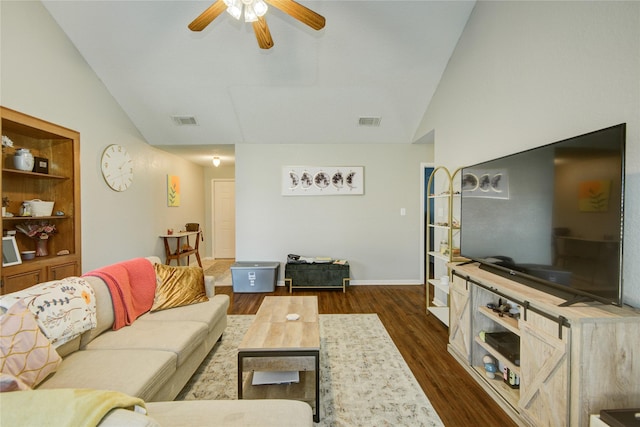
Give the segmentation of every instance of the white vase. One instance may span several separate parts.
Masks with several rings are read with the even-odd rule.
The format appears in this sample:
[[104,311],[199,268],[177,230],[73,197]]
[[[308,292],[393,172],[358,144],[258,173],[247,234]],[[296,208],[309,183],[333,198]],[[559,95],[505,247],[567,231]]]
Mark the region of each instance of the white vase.
[[32,171],[34,166],[34,158],[30,150],[26,149],[17,149],[14,156],[14,165],[18,170],[27,171]]

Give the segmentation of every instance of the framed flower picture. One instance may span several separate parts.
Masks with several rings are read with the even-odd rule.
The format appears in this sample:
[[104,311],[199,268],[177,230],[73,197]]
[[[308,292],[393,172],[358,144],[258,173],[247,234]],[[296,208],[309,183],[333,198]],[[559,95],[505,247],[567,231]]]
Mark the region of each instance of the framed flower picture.
[[167,175],[167,201],[168,207],[180,207],[180,180],[179,176],[171,175]]

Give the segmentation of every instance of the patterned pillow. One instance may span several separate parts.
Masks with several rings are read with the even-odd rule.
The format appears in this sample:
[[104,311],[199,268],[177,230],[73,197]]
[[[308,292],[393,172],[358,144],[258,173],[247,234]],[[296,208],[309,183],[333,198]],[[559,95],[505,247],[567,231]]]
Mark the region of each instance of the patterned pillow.
[[16,391],[25,390],[30,390],[30,388],[19,379],[12,375],[7,373],[0,373],[0,392]]
[[156,273],[156,291],[153,305],[151,311],[159,311],[165,309],[177,307],[208,301],[205,290],[203,269],[199,267],[179,266],[170,266],[162,264],[154,264],[154,268]]
[[21,388],[22,384],[32,388],[44,380],[47,376],[56,371],[62,359],[61,358],[41,331],[33,315],[23,301],[17,301],[5,314],[0,317],[0,362],[2,374],[12,375],[20,381],[16,384]]
[[0,305],[7,308],[21,299],[34,315],[42,331],[55,347],[59,346],[73,339],[85,331],[96,327],[97,322],[96,315],[96,300],[94,290],[83,278],[75,277],[69,277],[61,280],[42,283],[20,291],[3,296],[0,300]]

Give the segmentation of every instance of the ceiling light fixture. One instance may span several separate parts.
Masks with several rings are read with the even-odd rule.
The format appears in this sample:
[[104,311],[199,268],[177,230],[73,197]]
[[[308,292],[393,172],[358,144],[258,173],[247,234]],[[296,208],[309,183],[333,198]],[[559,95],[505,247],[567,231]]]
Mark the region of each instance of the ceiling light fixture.
[[265,15],[268,9],[267,4],[262,0],[224,0],[224,2],[227,7],[227,12],[236,19],[239,20],[242,15],[243,5],[244,7],[244,16],[245,22],[254,22],[258,20],[258,17],[261,17]]
[[218,156],[214,156],[212,162],[214,166],[214,167],[218,167],[220,165],[221,161],[219,157]]

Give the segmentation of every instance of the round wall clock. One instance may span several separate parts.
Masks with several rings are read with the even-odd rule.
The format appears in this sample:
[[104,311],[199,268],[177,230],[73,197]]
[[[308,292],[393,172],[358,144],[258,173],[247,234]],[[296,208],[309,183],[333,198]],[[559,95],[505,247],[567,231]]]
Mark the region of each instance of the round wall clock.
[[112,144],[107,147],[102,154],[101,163],[101,171],[107,185],[112,189],[119,192],[127,190],[133,182],[133,163],[127,150],[123,146],[116,144]]

